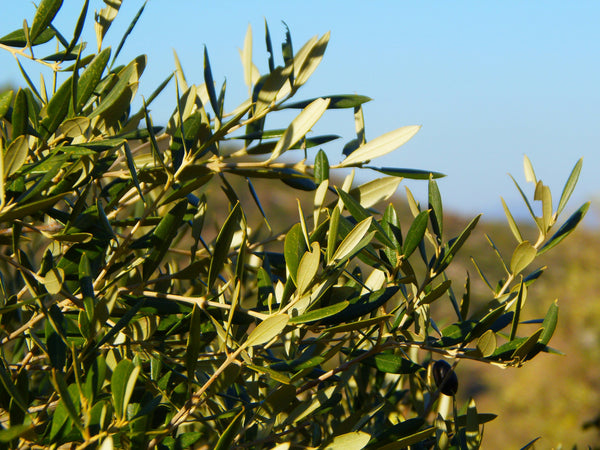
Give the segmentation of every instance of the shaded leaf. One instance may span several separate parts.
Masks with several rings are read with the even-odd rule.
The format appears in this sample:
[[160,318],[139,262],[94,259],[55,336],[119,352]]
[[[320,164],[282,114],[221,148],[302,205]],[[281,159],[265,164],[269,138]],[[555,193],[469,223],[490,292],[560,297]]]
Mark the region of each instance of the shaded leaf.
[[435,179],[445,177],[446,175],[439,172],[415,169],[384,167],[364,166],[362,167],[377,171],[386,175],[410,179],[414,179],[427,180],[431,178]]
[[[328,109],[353,108],[372,100],[371,98],[361,95],[333,95],[324,97],[325,99],[329,99],[330,101]],[[281,108],[295,108],[299,109],[304,108],[317,99],[313,97],[313,99],[305,100],[291,103],[287,103]]]
[[213,286],[228,257],[234,233],[239,230],[243,212],[242,211],[239,202],[237,202],[230,212],[221,229],[216,239],[213,254],[210,263],[208,279],[208,284],[209,290]]

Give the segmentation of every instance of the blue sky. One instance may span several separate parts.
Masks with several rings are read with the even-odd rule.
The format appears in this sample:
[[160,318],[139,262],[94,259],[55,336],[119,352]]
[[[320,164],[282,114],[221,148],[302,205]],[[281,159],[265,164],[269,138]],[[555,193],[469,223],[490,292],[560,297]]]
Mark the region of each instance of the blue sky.
[[[523,155],[528,154],[539,178],[551,186],[556,201],[571,169],[581,156],[585,160],[580,182],[572,198],[571,211],[586,201],[600,198],[600,181],[596,173],[600,165],[600,26],[600,3],[591,1],[500,2],[312,1],[228,1],[218,2],[149,0],[141,19],[128,40],[120,58],[123,63],[144,52],[150,58],[138,93],[148,95],[174,68],[172,48],[177,50],[189,83],[203,83],[202,50],[207,45],[215,80],[219,85],[226,77],[228,89],[227,107],[232,108],[245,99],[246,93],[238,52],[250,23],[254,34],[254,62],[263,73],[268,69],[264,41],[264,19],[268,21],[278,63],[282,63],[279,48],[284,36],[283,20],[289,26],[296,51],[309,37],[331,31],[331,39],[323,62],[307,85],[300,92],[299,99],[331,94],[364,94],[374,99],[364,106],[367,140],[404,125],[422,124],[422,129],[408,144],[378,161],[378,165],[438,170],[449,175],[439,182],[446,209],[472,215],[482,211],[489,218],[502,217],[501,195],[519,216],[524,211],[508,173],[513,174],[529,194],[534,186],[525,184],[522,167]],[[337,161],[343,144],[355,136],[352,111],[331,111],[329,118],[316,126],[315,133],[339,133],[344,138],[327,148],[332,161]],[[35,7],[29,2],[11,2],[11,14],[0,15],[0,36],[20,27],[25,17],[31,25]],[[127,0],[105,41],[114,47],[143,2]],[[82,1],[66,0],[55,24],[69,38]],[[165,121],[174,106],[174,88],[172,84],[151,109],[155,122]],[[9,53],[0,51],[0,83],[21,83],[17,67]],[[426,200],[426,183],[409,183],[420,200]],[[83,32],[92,47],[96,46],[91,19]],[[38,81],[37,66],[26,65],[31,77]],[[91,0],[90,15],[104,3]]]

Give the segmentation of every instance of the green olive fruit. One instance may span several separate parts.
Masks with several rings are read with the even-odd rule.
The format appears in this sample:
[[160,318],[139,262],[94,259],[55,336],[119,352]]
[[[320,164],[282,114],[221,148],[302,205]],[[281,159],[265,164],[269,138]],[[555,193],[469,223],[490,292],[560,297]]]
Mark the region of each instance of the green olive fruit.
[[455,395],[458,389],[458,378],[456,374],[449,363],[444,360],[439,360],[434,363],[432,371],[433,377],[437,386],[443,394],[450,396]]

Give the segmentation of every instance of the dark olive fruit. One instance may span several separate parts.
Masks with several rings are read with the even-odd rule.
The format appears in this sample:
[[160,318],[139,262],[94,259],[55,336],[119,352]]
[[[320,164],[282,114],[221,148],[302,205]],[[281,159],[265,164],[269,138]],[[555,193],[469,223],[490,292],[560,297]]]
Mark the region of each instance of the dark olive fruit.
[[444,360],[439,360],[434,363],[432,371],[433,377],[437,386],[443,394],[450,396],[455,395],[458,389],[458,378],[456,374],[449,363]]

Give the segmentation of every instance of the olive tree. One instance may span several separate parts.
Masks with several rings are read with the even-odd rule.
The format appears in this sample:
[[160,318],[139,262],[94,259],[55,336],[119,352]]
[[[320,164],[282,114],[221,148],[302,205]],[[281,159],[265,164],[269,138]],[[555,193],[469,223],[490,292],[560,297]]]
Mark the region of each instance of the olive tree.
[[[0,347],[0,445],[4,448],[232,448],[479,448],[485,423],[496,416],[477,411],[475,400],[461,398],[456,366],[476,363],[518,368],[549,348],[559,309],[555,301],[541,320],[522,320],[528,292],[545,270],[534,265],[535,258],[556,246],[577,226],[589,207],[586,203],[555,229],[580,173],[581,160],[574,166],[555,209],[549,187],[536,177],[529,159],[525,159],[526,176],[536,187],[531,200],[515,182],[532,217],[538,236],[526,237],[504,204],[515,247],[508,260],[497,256],[505,275],[498,281],[474,267],[489,289],[487,294],[473,299],[470,278],[454,280],[447,270],[479,221],[479,216],[464,224],[462,233],[447,239],[437,171],[377,166],[377,159],[409,141],[420,128],[408,125],[366,141],[362,105],[370,98],[358,95],[328,95],[298,101],[297,96],[323,58],[330,34],[313,37],[295,52],[288,29],[277,59],[267,25],[264,32],[268,56],[263,72],[253,62],[251,28],[240,53],[249,97],[232,111],[225,111],[226,85],[214,84],[208,50],[204,48],[204,80],[188,81],[176,57],[173,73],[134,109],[134,100],[146,63],[145,55],[120,63],[120,51],[142,12],[143,6],[115,50],[103,40],[122,2],[113,0],[95,15],[96,45],[86,46],[81,38],[89,4],[86,0],[71,33],[61,33],[52,22],[63,1],[41,0],[34,17],[0,39],[0,47],[14,55],[23,75],[23,87],[0,94]],[[322,116],[339,107],[353,110],[357,138],[326,154],[320,146],[335,148],[336,136],[310,133]],[[390,200],[403,179],[419,179],[428,186],[428,200],[422,204],[407,190],[407,211],[402,215]],[[149,110],[154,99],[168,84],[176,94],[168,124],[155,125]],[[269,129],[266,120],[287,109],[297,113],[284,129]],[[285,191],[293,203],[284,215],[268,197],[275,191]],[[52,77],[30,76],[20,64],[25,58],[39,63]],[[356,186],[355,170],[375,173],[373,180]],[[532,202],[540,202],[541,216],[535,214]]]

